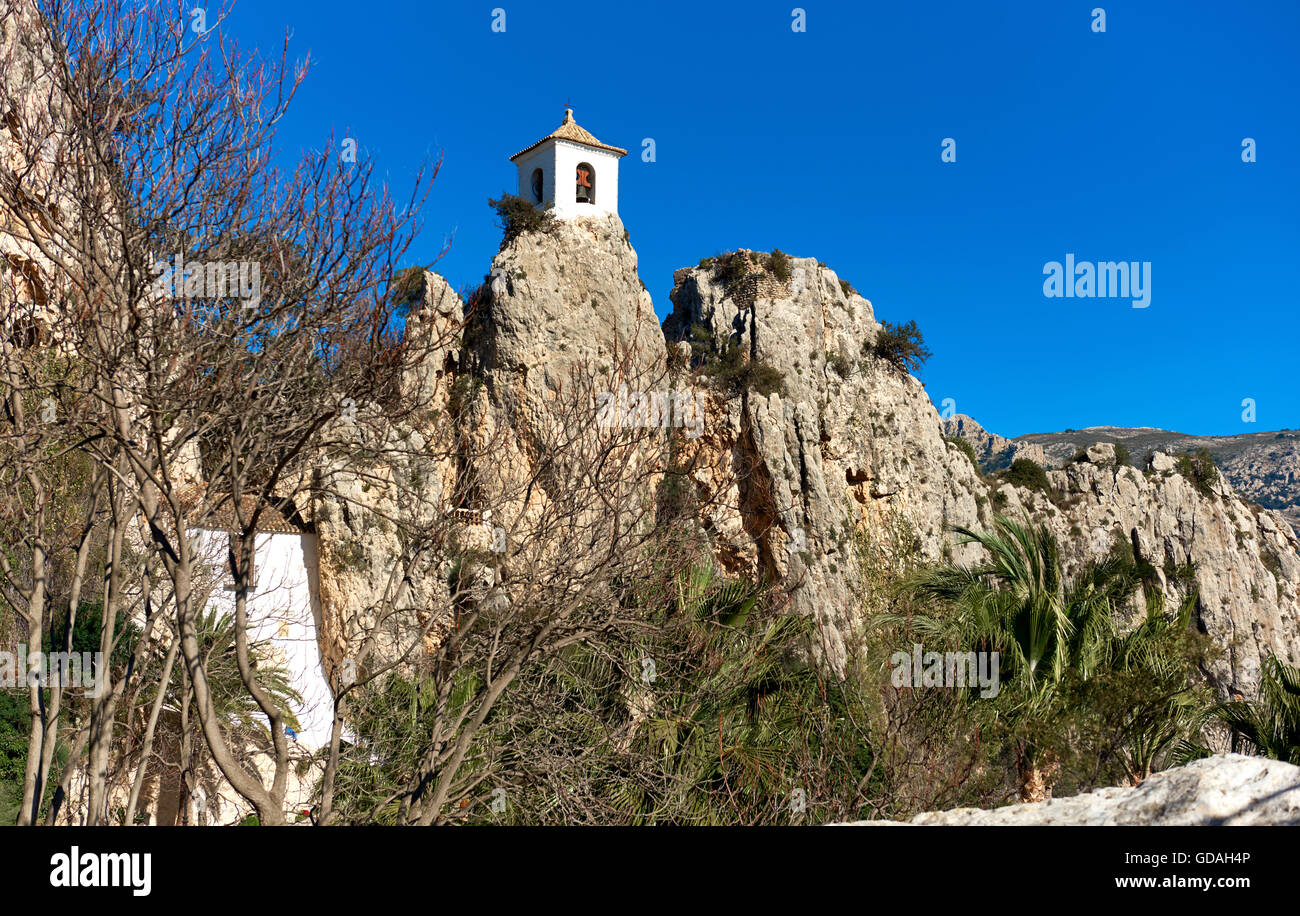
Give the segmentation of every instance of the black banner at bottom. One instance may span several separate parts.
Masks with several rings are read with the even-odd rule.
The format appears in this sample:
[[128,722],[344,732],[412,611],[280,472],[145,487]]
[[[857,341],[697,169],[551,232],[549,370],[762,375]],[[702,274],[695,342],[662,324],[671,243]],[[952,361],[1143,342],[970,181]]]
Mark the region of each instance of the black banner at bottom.
[[367,903],[427,894],[436,906],[443,892],[542,902],[605,902],[617,909],[683,905],[683,895],[704,901],[775,903],[784,897],[814,905],[836,898],[860,899],[864,906],[925,903],[991,905],[1042,893],[1072,900],[1143,898],[1148,903],[1165,893],[1194,894],[1231,904],[1262,890],[1278,894],[1293,881],[1295,835],[1284,828],[1130,827],[943,827],[859,826],[757,829],[623,828],[453,828],[426,830],[383,828],[70,828],[8,829],[0,833],[5,875],[40,901],[57,905],[64,898],[117,900],[132,906],[237,897],[332,904]]

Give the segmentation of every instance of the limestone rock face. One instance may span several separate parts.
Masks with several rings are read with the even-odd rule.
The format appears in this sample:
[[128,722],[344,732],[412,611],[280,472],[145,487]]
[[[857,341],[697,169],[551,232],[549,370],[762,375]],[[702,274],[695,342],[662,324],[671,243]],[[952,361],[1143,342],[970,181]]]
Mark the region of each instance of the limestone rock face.
[[1105,555],[1120,537],[1156,568],[1170,600],[1192,564],[1199,593],[1198,623],[1225,651],[1209,675],[1222,694],[1255,692],[1262,659],[1273,652],[1292,662],[1300,657],[1300,545],[1282,515],[1249,505],[1222,481],[1204,493],[1178,472],[1172,457],[1156,452],[1148,470],[1116,466],[1116,449],[1110,442],[1086,443],[1085,459],[1049,473],[1053,496],[985,478],[944,435],[971,435],[980,454],[1041,459],[1039,446],[994,437],[968,418],[941,420],[917,379],[863,350],[879,331],[869,302],[841,288],[835,275],[812,259],[792,259],[789,281],[734,282],[727,288],[710,266],[680,270],[675,274],[674,310],[663,325],[669,342],[711,340],[718,351],[730,342],[780,372],[785,391],[765,395],[753,390],[713,401],[698,445],[706,455],[696,479],[721,495],[705,509],[704,527],[715,536],[715,555],[730,572],[779,581],[790,590],[794,606],[821,619],[830,650],[841,649],[859,615],[860,549],[912,548],[928,559],[978,560],[977,548],[955,542],[952,527],[986,527],[996,512],[1049,525],[1062,545],[1069,572]]
[[1069,556],[1076,561],[1103,555],[1116,538],[1126,538],[1157,571],[1158,578],[1166,585],[1191,563],[1198,592],[1197,615],[1200,627],[1226,651],[1209,674],[1222,693],[1253,693],[1258,684],[1261,660],[1271,653],[1293,660],[1300,657],[1300,542],[1283,515],[1248,504],[1221,480],[1207,495],[1171,467],[1167,456],[1155,452],[1149,471],[1114,464],[1114,447],[1106,444],[1088,450],[1089,459],[1048,474],[1060,494],[1060,508],[1039,505],[1038,514],[1054,527]]
[[966,458],[944,442],[938,416],[916,379],[863,353],[880,329],[868,300],[842,287],[836,275],[813,259],[791,258],[789,280],[750,277],[727,287],[709,265],[675,272],[674,309],[663,325],[670,343],[710,340],[716,353],[737,345],[757,363],[772,367],[783,379],[783,391],[768,393],[753,389],[716,397],[705,419],[697,481],[709,494],[702,523],[716,538],[715,553],[729,572],[777,581],[789,590],[794,607],[821,621],[829,658],[840,659],[858,613],[861,539],[885,541],[900,519],[916,528],[915,545],[934,558],[952,540],[944,525],[975,520],[977,473]]
[[608,374],[629,358],[637,368],[660,368],[665,362],[665,345],[650,296],[637,274],[637,256],[617,215],[610,215],[560,221],[551,233],[525,233],[506,245],[493,260],[489,276],[490,305],[484,315],[484,334],[475,347],[485,372],[504,384],[506,374],[516,377],[531,396],[543,397],[542,391],[556,392],[570,381],[573,368],[590,367]]
[[405,553],[398,528],[432,526],[447,513],[457,481],[453,425],[446,409],[462,356],[461,330],[465,306],[443,278],[426,272],[419,301],[413,305],[407,321],[408,351],[419,356],[401,374],[399,402],[414,409],[397,417],[375,404],[351,405],[324,435],[329,444],[313,472],[310,513],[317,533],[321,615],[320,643],[327,676],[337,685],[368,635],[376,635],[375,653],[364,665],[400,658],[429,635],[431,610],[447,606],[446,559],[431,554],[409,569],[394,562]]
[[[1222,479],[1204,492],[1178,472],[1173,457],[1155,451],[1146,470],[1116,464],[1114,444],[1100,442],[1085,449],[1086,459],[1047,473],[1056,498],[1003,484],[998,490],[1007,503],[997,511],[1015,518],[1025,515],[1049,526],[1061,544],[1068,572],[1077,571],[1085,561],[1102,558],[1118,539],[1133,545],[1141,558],[1152,564],[1169,601],[1177,601],[1178,579],[1191,576],[1198,593],[1197,623],[1224,651],[1208,673],[1213,684],[1224,697],[1237,691],[1252,696],[1258,685],[1261,662],[1272,653],[1292,662],[1300,657],[1300,542],[1282,514],[1249,504]],[[993,512],[982,508],[983,523]]]
[[1129,451],[1131,464],[1143,465],[1149,452],[1158,451],[1173,455],[1204,448],[1212,455],[1230,484],[1243,496],[1262,506],[1283,512],[1293,526],[1300,525],[1300,431],[1290,430],[1245,433],[1228,436],[1198,436],[1151,428],[1097,427],[1056,433],[1029,434],[1010,441],[1019,445],[1042,447],[1052,465],[1067,462],[1078,449],[1097,442],[1123,443]]
[[[919,814],[906,823],[917,825],[1000,826],[1033,825],[1111,826],[1120,825],[1189,826],[1300,825],[1300,767],[1264,758],[1227,754],[1199,760],[1182,767],[1172,768],[1152,775],[1135,787],[1107,788],[1077,796],[1029,804],[1018,804],[990,810],[967,808]],[[887,821],[858,821],[853,826],[885,825],[899,823]]]
[[[407,396],[428,402],[439,418],[386,423],[381,408],[360,405],[358,449],[398,443],[412,458],[383,463],[348,482],[348,500],[374,509],[374,517],[325,499],[316,509],[324,567],[342,563],[344,571],[322,569],[322,597],[337,634],[361,628],[388,584],[385,559],[399,548],[384,518],[455,512],[472,514],[463,538],[523,527],[563,500],[573,478],[556,431],[596,398],[618,390],[690,392],[701,409],[698,428],[676,440],[702,497],[698,521],[727,573],[777,583],[796,609],[821,621],[827,658],[841,660],[862,616],[862,559],[905,553],[969,564],[980,558],[978,548],[958,543],[953,527],[986,528],[996,512],[1047,524],[1060,540],[1070,571],[1106,553],[1121,538],[1156,568],[1171,597],[1192,568],[1199,592],[1198,625],[1226,650],[1210,676],[1221,693],[1254,694],[1263,657],[1274,652],[1293,664],[1300,659],[1300,543],[1282,515],[1246,503],[1224,482],[1202,489],[1181,475],[1174,458],[1156,450],[1140,468],[1118,465],[1110,440],[1080,442],[1081,459],[1048,473],[1053,493],[1036,492],[987,478],[945,434],[967,436],[981,456],[1040,458],[1040,445],[996,437],[965,416],[941,420],[919,380],[872,354],[879,328],[870,304],[814,259],[790,258],[788,277],[756,266],[739,279],[708,265],[676,271],[671,312],[660,331],[620,220],[613,216],[562,222],[551,234],[527,233],[503,247],[470,310],[438,277],[426,276],[423,303],[411,320],[417,335],[469,323],[402,379]],[[730,346],[781,378],[781,386],[718,384],[699,362],[700,351],[724,354]],[[438,604],[446,570],[435,564],[411,582],[412,608]],[[641,462],[664,462],[667,431],[651,431]],[[593,421],[579,445],[602,434]]]
[[666,373],[666,349],[650,296],[638,276],[636,254],[617,215],[561,220],[550,233],[527,233],[506,244],[492,262],[486,306],[472,326],[468,356],[481,386],[471,407],[470,436],[493,456],[482,467],[486,489],[502,495],[534,472],[554,438],[563,414],[570,417],[587,409],[591,400],[624,387],[642,393],[661,387]]
[[[651,299],[637,273],[637,257],[616,214],[560,220],[551,231],[526,233],[505,244],[492,263],[481,309],[470,318],[466,343],[466,367],[470,381],[458,422],[472,466],[473,487],[464,497],[474,508],[489,509],[512,542],[517,532],[536,531],[545,512],[570,499],[612,431],[602,426],[598,406],[603,400],[662,392],[667,383],[667,354]],[[657,427],[644,431],[648,462],[656,444],[666,441],[666,431]],[[575,531],[585,525],[571,510],[564,510]],[[612,502],[628,497],[628,493],[609,493]],[[633,459],[627,477],[636,476]]]
[[[451,605],[449,577],[458,557],[473,555],[470,577],[490,592],[509,571],[491,555],[499,538],[509,538],[515,558],[515,536],[542,517],[564,516],[574,528],[593,531],[579,514],[555,508],[578,483],[572,467],[591,457],[593,443],[608,432],[596,424],[598,396],[624,388],[652,390],[666,377],[666,350],[650,298],[636,272],[636,257],[616,216],[561,221],[551,233],[527,233],[502,247],[483,286],[466,304],[440,276],[425,274],[421,299],[408,320],[407,347],[420,357],[401,374],[401,406],[420,405],[399,419],[384,405],[361,405],[329,433],[339,444],[337,460],[322,462],[314,514],[322,556],[321,583],[324,655],[342,661],[351,655],[363,633],[381,632],[380,658],[390,659],[411,645],[413,633],[434,642]],[[400,527],[440,528],[439,547],[414,569],[398,569],[393,561],[404,554]],[[563,552],[573,546],[557,533],[549,549]],[[667,441],[663,430],[651,429],[645,438]],[[514,562],[536,562],[536,550]]]

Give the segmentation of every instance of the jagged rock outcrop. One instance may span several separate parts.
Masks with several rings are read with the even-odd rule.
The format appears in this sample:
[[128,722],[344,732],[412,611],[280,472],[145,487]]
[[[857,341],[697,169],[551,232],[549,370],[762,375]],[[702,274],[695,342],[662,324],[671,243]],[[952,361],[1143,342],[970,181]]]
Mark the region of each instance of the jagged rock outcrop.
[[[589,514],[624,495],[608,490],[586,494],[595,507],[565,503],[609,431],[596,423],[599,396],[625,388],[654,391],[666,379],[666,350],[649,295],[636,273],[636,255],[617,216],[560,221],[551,232],[522,234],[502,247],[482,288],[465,304],[440,276],[425,274],[420,302],[408,322],[407,345],[411,366],[403,371],[399,401],[410,415],[397,422],[383,405],[359,405],[330,432],[341,444],[337,454],[319,470],[314,516],[321,548],[322,613],[326,661],[347,659],[364,633],[382,632],[381,657],[390,659],[422,632],[426,645],[438,639],[451,599],[448,575],[468,555],[483,596],[499,593],[509,563],[536,564],[542,551],[573,552],[572,532],[596,535]],[[414,569],[395,569],[394,558],[404,555],[399,523],[433,531],[439,547]],[[652,482],[631,472],[626,478],[652,498]],[[509,539],[510,550],[489,557],[499,539]],[[647,430],[646,440],[666,441],[665,430]]]
[[[1105,826],[1125,825],[1176,826],[1300,825],[1300,767],[1265,758],[1228,754],[1207,758],[1151,775],[1138,786],[1106,788],[1081,795],[1029,804],[1018,804],[989,810],[966,808],[920,814],[905,823],[924,826],[1001,826],[1056,825]],[[901,823],[891,821],[857,821],[849,826],[891,825]]]
[[[986,526],[998,512],[1046,523],[1058,534],[1071,569],[1108,551],[1121,537],[1155,568],[1171,594],[1193,566],[1199,591],[1198,624],[1226,651],[1210,675],[1221,692],[1254,692],[1262,658],[1273,652],[1292,662],[1300,658],[1300,544],[1282,516],[1249,505],[1222,482],[1208,489],[1183,476],[1169,456],[1154,454],[1149,468],[1116,467],[1113,446],[1090,443],[1086,458],[1049,473],[1050,495],[987,478],[944,433],[974,436],[980,453],[1038,458],[1037,447],[992,436],[967,417],[942,421],[919,381],[872,350],[880,329],[869,303],[814,259],[790,258],[786,277],[756,265],[739,278],[708,263],[676,272],[672,312],[659,329],[620,220],[610,217],[561,222],[553,233],[526,233],[502,247],[463,333],[405,383],[442,407],[451,427],[385,431],[383,436],[415,435],[426,450],[451,457],[415,472],[393,466],[379,476],[407,479],[421,507],[493,513],[493,525],[524,529],[562,495],[570,479],[554,434],[564,417],[616,389],[691,391],[704,411],[696,431],[677,441],[700,494],[699,522],[728,573],[776,582],[787,592],[794,607],[822,622],[828,658],[840,660],[862,617],[862,551],[973,562],[978,548],[958,543],[952,528]],[[379,523],[347,517],[340,506],[320,506],[324,557],[339,531],[371,557],[324,589],[349,610],[335,612],[341,621],[374,600],[380,556],[393,548]],[[724,385],[700,363],[701,353],[725,354],[730,346],[780,377],[781,387]],[[465,307],[439,278],[426,281],[425,304],[454,325]],[[645,462],[664,461],[667,451],[647,447]],[[352,493],[382,506],[388,496]],[[392,502],[383,512],[412,511]]]
[[1115,465],[1113,445],[1102,444],[1089,450],[1089,459],[1047,474],[1059,494],[1058,505],[1046,506],[1039,494],[1035,514],[1052,525],[1072,558],[1102,556],[1117,537],[1127,540],[1144,560],[1156,567],[1156,575],[1172,596],[1173,579],[1185,570],[1193,575],[1198,593],[1197,623],[1225,652],[1209,673],[1222,694],[1253,694],[1257,686],[1262,659],[1273,653],[1293,660],[1300,656],[1300,541],[1282,516],[1243,501],[1224,481],[1205,486],[1206,492],[1177,471],[1172,457],[1156,452],[1147,471]]
[[458,476],[452,420],[446,410],[462,356],[461,330],[464,320],[464,304],[442,277],[425,272],[420,297],[408,314],[406,347],[413,365],[402,372],[397,400],[406,408],[399,420],[377,404],[347,405],[342,416],[324,435],[330,445],[313,471],[311,514],[317,536],[321,614],[321,648],[326,674],[336,684],[368,635],[377,636],[374,662],[418,654],[418,645],[437,632],[436,622],[428,620],[429,608],[447,606],[446,557],[423,555],[413,567],[394,562],[405,554],[399,527],[433,526],[451,504]]
[[[506,243],[492,262],[481,304],[466,329],[466,384],[457,408],[463,455],[461,504],[490,512],[514,545],[521,538],[543,539],[539,525],[552,524],[550,536],[562,540],[566,533],[593,536],[598,514],[634,495],[621,488],[639,488],[647,504],[652,498],[651,480],[639,479],[636,464],[658,464],[657,446],[667,440],[664,428],[644,431],[645,455],[631,458],[623,476],[603,474],[600,486],[612,486],[613,493],[573,495],[582,486],[595,486],[592,475],[617,428],[600,415],[599,404],[624,392],[649,394],[665,388],[667,376],[666,350],[651,298],[637,274],[637,256],[617,215],[561,220],[549,231],[524,233]],[[550,509],[565,517],[563,521],[541,522]],[[544,545],[531,544],[534,560]]]
[[[794,258],[787,283],[725,287],[712,265],[678,271],[665,333],[673,343],[703,333],[720,350],[730,341],[782,374],[784,392],[766,395],[748,391],[712,411],[699,447],[713,452],[701,475],[724,496],[708,509],[705,527],[716,534],[718,559],[733,572],[771,578],[789,587],[795,606],[824,621],[832,649],[849,637],[857,614],[859,569],[853,541],[881,546],[904,536],[922,557],[972,562],[975,548],[954,543],[952,527],[987,525],[998,512],[1047,524],[1057,534],[1071,570],[1105,554],[1120,537],[1156,568],[1171,600],[1176,596],[1177,577],[1195,567],[1199,625],[1225,652],[1209,674],[1221,693],[1254,693],[1262,659],[1273,652],[1291,661],[1300,657],[1300,544],[1281,515],[1251,506],[1222,482],[1204,492],[1176,470],[1172,457],[1156,455],[1150,472],[1115,466],[1114,447],[1090,448],[1087,459],[1049,473],[1053,495],[986,479],[955,446],[944,441],[945,427],[919,381],[870,354],[878,328],[869,302],[841,288],[834,273],[810,259]],[[1012,447],[968,421],[948,431],[983,433],[977,444],[997,452]]]
[[1027,434],[1008,441],[1027,447],[1038,446],[1044,450],[1048,462],[1059,465],[1069,460],[1079,449],[1098,442],[1122,443],[1128,450],[1130,463],[1142,466],[1151,451],[1178,454],[1204,448],[1212,455],[1228,481],[1242,496],[1264,507],[1281,511],[1294,527],[1300,525],[1300,431],[1285,430],[1225,436],[1198,436],[1151,428],[1094,427],[1057,433]]
[[637,256],[620,219],[614,215],[559,221],[550,233],[524,233],[505,245],[492,262],[488,280],[490,292],[472,348],[490,385],[503,391],[516,387],[530,399],[547,398],[571,383],[574,370],[612,374],[623,365],[627,370],[658,371],[664,364],[665,346],[651,298],[637,274]]
[[962,438],[974,447],[981,468],[987,471],[999,470],[1009,467],[1017,458],[1024,458],[1044,466],[1049,462],[1042,447],[1035,444],[1009,439],[987,431],[972,418],[963,414],[956,414],[942,419],[945,436]]
[[698,447],[704,453],[695,474],[699,485],[710,492],[702,524],[715,536],[718,559],[733,573],[773,579],[788,588],[794,607],[821,620],[830,658],[841,658],[859,612],[860,545],[886,543],[900,524],[915,528],[913,546],[932,558],[954,548],[948,525],[975,521],[978,476],[968,460],[943,440],[939,419],[918,380],[872,356],[868,348],[879,330],[870,302],[841,285],[836,275],[813,259],[790,258],[788,281],[725,285],[711,265],[676,271],[672,312],[664,324],[665,335],[675,344],[706,338],[719,353],[738,345],[757,363],[773,368],[784,379],[781,392],[741,391],[725,401],[713,400]]
[[[1150,563],[1169,600],[1176,600],[1179,587],[1194,583],[1198,593],[1197,618],[1200,629],[1212,637],[1223,653],[1207,673],[1221,694],[1252,694],[1258,685],[1261,661],[1272,653],[1291,661],[1300,657],[1300,541],[1283,515],[1243,500],[1224,480],[1199,486],[1180,472],[1173,456],[1152,452],[1148,466],[1141,470],[1116,462],[1115,445],[1104,442],[1086,447],[1084,459],[1047,473],[1054,495],[991,482],[989,497],[1003,503],[996,511],[1016,517],[1024,514],[1051,527],[1060,542],[1070,570],[1105,555],[1118,539],[1132,545],[1140,558]],[[993,512],[981,502],[983,521]]]

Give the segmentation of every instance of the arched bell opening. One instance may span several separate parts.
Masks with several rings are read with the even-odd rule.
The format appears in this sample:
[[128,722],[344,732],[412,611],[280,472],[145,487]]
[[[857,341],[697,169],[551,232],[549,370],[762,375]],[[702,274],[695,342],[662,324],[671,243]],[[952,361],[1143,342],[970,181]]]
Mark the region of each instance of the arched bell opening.
[[575,199],[578,204],[596,204],[596,184],[594,168],[588,163],[584,162],[578,164],[576,168],[576,176]]

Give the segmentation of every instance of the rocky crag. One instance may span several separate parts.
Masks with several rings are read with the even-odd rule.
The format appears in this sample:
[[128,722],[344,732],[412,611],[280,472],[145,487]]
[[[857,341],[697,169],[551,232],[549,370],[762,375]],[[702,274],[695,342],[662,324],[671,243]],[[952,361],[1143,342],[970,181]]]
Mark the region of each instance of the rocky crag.
[[[413,645],[439,640],[446,623],[428,616],[455,603],[451,592],[470,588],[478,601],[501,595],[509,564],[537,567],[598,530],[593,507],[569,500],[581,462],[590,459],[601,437],[591,402],[604,391],[659,388],[667,374],[666,346],[650,298],[636,272],[636,256],[618,217],[559,222],[550,233],[523,234],[501,247],[482,286],[466,302],[439,276],[425,272],[408,319],[407,352],[419,355],[403,373],[396,400],[406,411],[396,423],[382,405],[355,405],[355,416],[339,421],[329,437],[342,446],[316,470],[312,511],[321,551],[323,657],[332,676],[372,633],[379,641],[362,667],[399,656],[414,659]],[[398,570],[391,559],[412,553],[399,542],[402,528],[433,531],[437,539],[418,561]],[[459,569],[451,557],[475,556],[471,574]],[[666,442],[663,430],[647,432],[647,441]],[[614,496],[587,486],[586,499]],[[645,475],[633,479],[650,492]]]
[[[787,281],[726,285],[711,265],[677,271],[665,335],[679,349],[691,339],[708,339],[716,352],[737,345],[755,362],[775,370],[782,380],[780,391],[744,390],[714,403],[697,447],[705,452],[698,483],[721,492],[702,521],[714,540],[718,560],[730,573],[784,582],[796,608],[821,618],[831,658],[839,657],[859,615],[860,543],[888,544],[901,525],[913,532],[908,547],[936,560],[947,546],[964,559],[975,559],[969,548],[953,548],[949,525],[974,522],[980,485],[976,469],[944,441],[936,413],[918,380],[874,358],[870,346],[880,330],[870,303],[814,259],[790,258]],[[704,385],[702,377],[684,373],[678,384]]]
[[1044,466],[1048,464],[1048,458],[1043,448],[1039,445],[1008,439],[987,431],[972,418],[963,414],[956,414],[943,419],[944,435],[963,439],[971,444],[974,449],[980,468],[988,473],[1008,468],[1017,459],[1024,458]]
[[[1210,676],[1220,692],[1252,694],[1267,654],[1300,661],[1300,542],[1282,514],[1253,504],[1222,480],[1210,486],[1183,476],[1171,455],[1156,450],[1137,467],[1117,465],[1113,445],[1085,442],[1086,456],[1048,474],[1051,490],[1030,490],[990,478],[947,436],[967,436],[985,461],[1052,457],[1042,444],[985,435],[970,418],[941,420],[921,382],[872,350],[880,328],[870,303],[813,258],[789,258],[776,273],[757,256],[739,277],[708,263],[675,272],[671,313],[660,329],[621,222],[614,217],[565,221],[553,234],[524,234],[497,255],[470,320],[433,365],[426,364],[406,381],[461,416],[459,457],[419,475],[415,502],[483,508],[465,493],[471,479],[481,501],[488,492],[505,493],[543,459],[560,405],[579,378],[589,379],[588,395],[612,391],[632,377],[700,394],[700,433],[681,440],[702,500],[698,521],[722,570],[782,584],[795,607],[821,621],[828,657],[841,658],[862,616],[861,551],[903,549],[927,559],[975,560],[975,548],[958,542],[953,527],[986,525],[995,514],[1024,515],[1051,526],[1075,568],[1123,541],[1154,566],[1172,596],[1181,581],[1193,578],[1199,590],[1198,625],[1226,650]],[[374,600],[383,537],[367,535],[364,526],[347,534],[377,561],[329,577],[333,619],[346,620]],[[774,372],[779,385],[720,385],[700,354],[726,354],[732,348]],[[452,324],[466,309],[440,278],[427,277],[424,301]],[[492,507],[504,528],[557,498],[543,490]],[[324,557],[334,549],[328,524],[322,528]],[[318,509],[333,525],[342,512],[324,504]]]
[[1263,507],[1278,510],[1295,526],[1300,524],[1300,431],[1290,429],[1225,436],[1198,436],[1151,428],[1094,427],[1082,430],[1029,434],[1005,441],[1018,448],[1041,448],[1047,461],[1057,466],[1068,461],[1080,449],[1097,442],[1123,444],[1128,450],[1130,462],[1139,466],[1153,450],[1176,455],[1205,448],[1213,457],[1227,480],[1242,496]]

